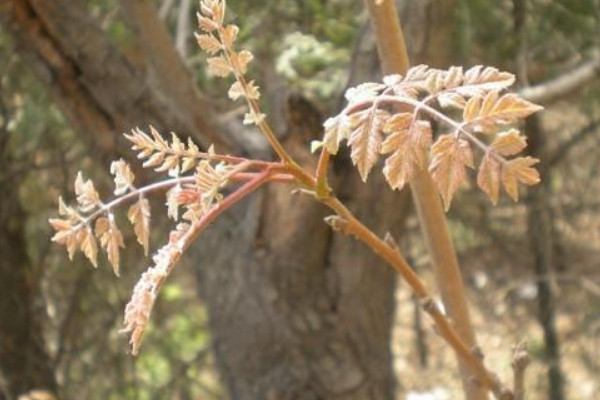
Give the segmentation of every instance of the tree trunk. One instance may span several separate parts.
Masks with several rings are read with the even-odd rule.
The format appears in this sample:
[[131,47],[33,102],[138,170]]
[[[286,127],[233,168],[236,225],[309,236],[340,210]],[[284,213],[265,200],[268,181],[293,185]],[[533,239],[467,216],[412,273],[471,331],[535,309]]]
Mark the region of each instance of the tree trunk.
[[[528,233],[537,285],[538,319],[544,334],[544,348],[548,370],[548,399],[553,400],[564,400],[564,378],[561,367],[560,344],[555,320],[556,312],[556,285],[555,276],[559,257],[557,253],[556,238],[551,208],[547,200],[547,194],[550,190],[548,170],[543,162],[540,167],[542,174],[542,180],[541,184],[530,189],[528,200],[527,215]],[[529,152],[534,156],[544,160],[545,150],[544,134],[538,117],[534,116],[528,120],[527,125]]]
[[0,298],[0,398],[4,395],[5,400],[16,400],[20,395],[36,390],[41,390],[56,394],[57,386],[49,357],[45,350],[40,321],[36,315],[34,304],[34,295],[37,284],[37,278],[31,275],[32,267],[26,252],[24,233],[24,212],[17,197],[17,186],[5,181],[7,184],[0,186],[0,191],[3,195],[0,210]]
[[[116,150],[123,152],[128,146],[115,147],[119,134],[138,126],[152,124],[159,129],[170,130],[193,137],[203,145],[214,144],[222,152],[231,151],[233,138],[224,134],[218,136],[215,122],[208,117],[206,112],[209,108],[194,89],[194,81],[181,64],[176,52],[165,50],[165,31],[161,24],[155,27],[150,38],[139,38],[153,41],[153,46],[146,45],[145,59],[137,62],[124,56],[108,39],[98,22],[89,15],[82,2],[71,0],[0,0],[0,24],[13,38],[17,46],[29,57],[31,67],[44,84],[72,125],[92,147],[105,154],[113,156]],[[146,34],[147,24],[154,23],[144,2],[136,2],[137,6],[127,10],[129,22],[134,25],[135,33]]]
[[[216,229],[200,239],[198,259],[202,260],[199,269],[199,279],[210,314],[214,345],[225,384],[232,399],[391,399],[393,395],[393,377],[391,365],[390,342],[395,274],[373,254],[357,242],[333,234],[323,222],[326,209],[301,195],[291,195],[289,187],[271,187],[217,223]],[[373,182],[366,188],[354,173],[346,171],[339,192],[342,198],[350,199],[350,208],[380,234],[393,227],[401,226],[407,198],[383,189],[382,182]],[[234,244],[233,251],[214,251],[216,246],[223,248],[223,243]]]

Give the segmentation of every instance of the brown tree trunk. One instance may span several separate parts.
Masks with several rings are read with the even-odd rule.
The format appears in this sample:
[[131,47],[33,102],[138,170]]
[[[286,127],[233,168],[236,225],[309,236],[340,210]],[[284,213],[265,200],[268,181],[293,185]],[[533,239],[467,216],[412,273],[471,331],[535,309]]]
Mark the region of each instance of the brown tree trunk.
[[[541,163],[540,169],[542,176],[541,184],[530,189],[528,198],[527,217],[528,235],[530,239],[530,249],[533,256],[533,263],[537,285],[538,319],[544,334],[544,347],[546,362],[548,366],[548,399],[553,400],[564,400],[564,377],[561,366],[560,343],[555,320],[556,314],[556,285],[555,274],[558,267],[557,240],[551,208],[549,204],[547,195],[550,191],[548,170],[545,163]],[[529,152],[534,156],[544,160],[545,150],[545,143],[544,134],[539,118],[534,116],[528,120],[527,127]]]
[[[393,377],[391,365],[390,343],[395,275],[361,244],[350,239],[334,235],[323,222],[327,210],[304,196],[290,195],[290,188],[271,187],[217,223],[216,229],[202,238],[197,250],[200,263],[199,278],[211,317],[211,326],[216,353],[226,386],[232,399],[391,399],[393,395]],[[349,201],[351,209],[380,234],[393,227],[401,226],[407,198],[383,189],[382,182],[373,182],[366,188],[354,173],[347,171],[340,180],[339,195]],[[215,252],[213,246],[229,242],[233,247],[229,252]]]
[[[233,139],[225,134],[217,135],[216,126],[205,111],[209,108],[194,89],[194,79],[186,73],[176,53],[164,50],[164,28],[157,26],[150,38],[139,38],[155,41],[154,45],[147,48],[146,58],[138,63],[122,54],[110,41],[98,22],[89,15],[82,2],[73,0],[0,0],[0,24],[13,38],[15,43],[29,58],[31,67],[44,84],[74,128],[81,132],[84,139],[97,150],[111,156],[117,151],[124,151],[126,146],[114,147],[120,134],[137,126],[143,127],[152,124],[158,129],[171,130],[184,135],[190,135],[204,145],[215,144],[222,152],[231,151]],[[138,34],[146,34],[147,24],[152,23],[144,1],[128,12],[128,19]],[[162,58],[163,62],[155,61]]]
[[0,186],[0,191],[3,195],[0,210],[0,378],[0,398],[4,395],[5,400],[16,400],[20,395],[36,390],[41,390],[56,394],[57,386],[50,360],[44,346],[41,325],[34,308],[34,295],[38,281],[32,274],[32,267],[26,251],[24,231],[24,212],[17,197],[17,186],[11,181]]

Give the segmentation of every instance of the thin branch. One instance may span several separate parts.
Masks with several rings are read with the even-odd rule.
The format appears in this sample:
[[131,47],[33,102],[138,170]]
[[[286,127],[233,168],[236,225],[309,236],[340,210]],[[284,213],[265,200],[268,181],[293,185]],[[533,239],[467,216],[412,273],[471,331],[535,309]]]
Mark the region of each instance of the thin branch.
[[[135,188],[123,195],[118,197],[107,203],[103,204],[95,211],[82,219],[80,223],[71,229],[75,231],[89,224],[101,215],[109,213],[114,209],[127,202],[148,194],[167,190],[175,186],[188,183],[195,184],[196,176],[182,176],[161,181],[139,188]],[[238,165],[236,169],[232,171],[228,179],[237,182],[250,182],[263,175],[264,171],[259,173],[247,173],[241,172],[253,166],[253,160],[249,160],[246,165]],[[268,180],[276,182],[289,183],[294,181],[292,176],[288,174],[275,174],[275,172],[281,169],[276,163],[264,170],[269,171]]]
[[175,46],[177,51],[184,60],[188,57],[188,51],[187,40],[189,36],[190,28],[190,12],[192,1],[190,0],[181,0],[178,12],[175,40]]
[[330,158],[330,153],[323,147],[318,161],[317,168],[315,174],[317,181],[317,187],[316,189],[317,197],[324,198],[330,195],[331,189],[329,186],[327,176]]
[[583,87],[598,78],[600,74],[600,52],[595,52],[590,59],[574,69],[546,82],[524,88],[519,91],[520,96],[529,101],[539,104],[549,104]]
[[224,27],[220,25],[217,31],[219,40],[223,45],[223,53],[227,61],[234,69],[234,74],[236,79],[242,87],[246,96],[244,96],[248,104],[250,111],[256,119],[258,126],[273,149],[282,161],[288,164],[295,164],[294,160],[287,152],[277,137],[269,124],[265,120],[265,118],[261,118],[262,114],[258,102],[251,96],[249,96],[249,86],[242,72],[236,69],[237,64],[232,62],[232,49],[226,45],[223,39],[224,33]]
[[160,8],[158,12],[160,19],[164,21],[168,16],[175,2],[175,0],[164,0],[162,3]]
[[554,167],[564,159],[575,146],[591,135],[597,132],[600,127],[600,119],[596,119],[587,125],[582,129],[574,134],[567,140],[563,143],[558,146],[556,151],[550,156],[545,164],[545,169],[548,170]]

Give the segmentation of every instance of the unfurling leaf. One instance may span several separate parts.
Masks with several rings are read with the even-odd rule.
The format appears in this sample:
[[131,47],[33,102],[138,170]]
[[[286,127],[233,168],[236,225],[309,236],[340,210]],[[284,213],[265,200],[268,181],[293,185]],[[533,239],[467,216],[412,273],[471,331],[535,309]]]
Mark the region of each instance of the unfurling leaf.
[[228,48],[231,48],[237,37],[238,31],[239,33],[239,29],[237,26],[233,25],[227,25],[224,29],[221,37],[224,45]]
[[237,53],[231,53],[230,57],[231,63],[234,69],[238,71],[243,75],[247,72],[248,64],[252,61],[253,57],[252,53],[246,50],[242,50],[241,52]]
[[150,221],[150,206],[148,201],[145,197],[140,197],[137,203],[133,204],[129,209],[128,214],[128,220],[132,223],[137,240],[143,246],[145,254],[147,256],[149,247]]
[[473,158],[470,146],[468,142],[462,139],[458,138],[456,134],[448,134],[440,137],[433,145],[431,151],[433,157],[431,163],[430,169],[432,176],[444,203],[445,211],[449,209],[453,196],[460,185],[466,178],[465,166],[473,167]]
[[253,112],[249,112],[244,115],[243,124],[246,125],[253,125],[251,124],[259,125],[262,123],[266,116],[262,113],[256,114]]
[[377,161],[378,161],[382,139],[382,129],[386,119],[389,115],[387,112],[379,109],[371,109],[351,115],[352,120],[351,124],[354,128],[348,140],[348,144],[351,148],[351,158],[354,164],[357,168],[363,181],[366,181],[371,170]]
[[93,182],[90,180],[84,181],[81,172],[78,172],[77,177],[75,181],[75,192],[77,196],[77,200],[79,207],[82,212],[87,212],[91,211],[98,206],[101,205],[100,199],[98,194],[94,187]]
[[[57,231],[52,238],[52,241],[65,246],[67,249],[69,257],[71,261],[79,243],[77,237],[78,231],[74,230],[74,224],[73,220],[49,219],[49,222],[53,228]],[[60,203],[62,208],[67,208],[62,201],[62,199],[59,199],[59,205]],[[63,215],[66,211],[63,209],[61,213]]]
[[154,145],[159,149],[163,151],[168,151],[169,147],[168,143],[152,125],[150,125],[150,129],[152,137],[154,140]]
[[197,42],[200,48],[210,54],[213,55],[220,51],[222,47],[221,43],[211,34],[203,34],[199,35],[196,35]]
[[337,154],[341,141],[347,138],[350,132],[350,128],[345,120],[341,115],[337,117],[329,118],[323,124],[324,128],[324,132],[323,145],[327,152],[331,154]]
[[80,245],[83,252],[93,265],[95,267],[97,267],[97,254],[98,250],[95,238],[91,230],[88,226],[87,228],[81,230],[83,236]]
[[219,56],[217,57],[212,57],[207,60],[208,66],[208,72],[214,76],[223,77],[227,77],[231,72],[231,67],[225,58]]
[[236,80],[229,89],[228,94],[229,98],[235,101],[239,98],[244,96],[250,99],[255,100],[259,99],[260,95],[259,88],[255,85],[254,81],[251,81],[246,84],[246,91],[240,82]]
[[245,95],[244,90],[242,85],[239,81],[235,81],[232,85],[229,90],[228,93],[229,98],[235,101],[236,100],[241,97]]
[[312,140],[310,144],[310,152],[313,153],[314,153],[320,149],[323,148],[324,143],[322,141],[316,140]]
[[531,167],[539,162],[539,160],[528,156],[529,157],[520,157],[507,161],[502,167],[502,180],[505,190],[514,201],[517,201],[519,196],[518,191],[518,182],[528,185],[533,185],[539,183],[540,179],[538,171]]
[[178,201],[178,195],[182,190],[181,186],[178,185],[168,190],[166,194],[167,202],[166,200],[167,210],[167,216],[171,218],[175,221],[179,220],[178,219],[179,213],[179,207],[180,203]]
[[203,16],[199,13],[197,13],[198,26],[204,31],[208,32],[212,32],[218,28],[218,25],[209,18]]
[[222,196],[219,191],[227,182],[229,172],[231,168],[227,166],[220,168],[219,164],[215,169],[208,161],[204,160],[199,163],[195,174],[196,188],[200,197],[201,212],[203,212],[211,207],[215,203],[221,200]]
[[129,165],[122,159],[117,161],[113,161],[110,168],[110,172],[114,175],[115,188],[114,193],[115,195],[119,196],[127,192],[131,188],[133,188],[133,182],[135,177]]
[[519,134],[519,131],[515,129],[510,130],[505,132],[500,133],[495,139],[491,145],[491,148],[495,151],[504,156],[508,156],[516,154],[522,151],[527,145],[525,137]]
[[498,160],[494,159],[493,155],[489,153],[486,153],[482,160],[477,177],[477,184],[490,198],[493,204],[496,205],[498,200],[499,194],[501,171],[501,166]]
[[106,250],[109,261],[113,268],[115,275],[119,276],[119,260],[120,262],[119,248],[124,248],[123,237],[114,220],[114,218],[111,213],[108,217],[101,217],[96,221],[95,232],[100,239],[101,246]]
[[125,308],[124,317],[124,328],[119,332],[130,333],[130,337],[131,351],[132,355],[137,355],[142,342],[144,332],[147,325],[157,296],[156,289],[159,285],[160,281],[163,277],[158,272],[156,267],[152,267],[143,273],[140,279],[135,285],[132,296]]
[[154,167],[158,166],[163,163],[165,155],[165,153],[163,152],[159,152],[154,154],[145,161],[142,165],[145,168]]
[[254,80],[251,80],[251,81],[247,83],[246,92],[246,97],[250,99],[257,100],[260,98],[260,94],[259,87],[255,85],[255,84]]

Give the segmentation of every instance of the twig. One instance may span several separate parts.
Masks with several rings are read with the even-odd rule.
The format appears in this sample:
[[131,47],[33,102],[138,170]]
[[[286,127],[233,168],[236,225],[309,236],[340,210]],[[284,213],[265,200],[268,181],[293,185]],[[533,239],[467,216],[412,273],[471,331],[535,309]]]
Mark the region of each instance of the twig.
[[596,119],[584,127],[579,131],[575,133],[567,140],[558,146],[556,151],[549,157],[548,156],[548,161],[544,164],[547,170],[555,166],[563,160],[568,154],[572,148],[589,136],[597,132],[600,127],[600,119]]
[[548,104],[582,87],[591,81],[598,78],[600,71],[600,52],[595,52],[590,59],[579,66],[555,78],[543,83],[532,86],[526,87],[519,91],[520,96],[532,102],[540,104]]
[[178,12],[176,31],[175,44],[176,50],[185,61],[188,55],[188,51],[187,41],[190,30],[190,9],[192,4],[192,0],[181,0]]

